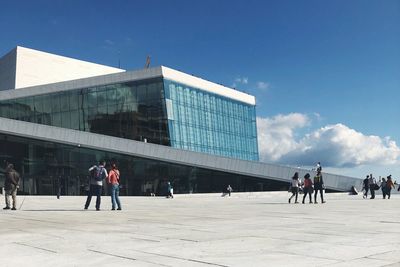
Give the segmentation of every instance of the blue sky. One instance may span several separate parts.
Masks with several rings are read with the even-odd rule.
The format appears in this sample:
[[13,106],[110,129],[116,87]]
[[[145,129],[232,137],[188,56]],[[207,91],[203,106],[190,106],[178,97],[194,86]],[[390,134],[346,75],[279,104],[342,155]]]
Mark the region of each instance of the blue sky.
[[392,174],[400,177],[400,12],[400,1],[387,0],[307,1],[224,1],[150,1],[86,1],[29,0],[23,1],[2,1],[0,11],[0,56],[18,45],[107,65],[118,66],[119,59],[122,68],[130,70],[144,67],[146,55],[151,55],[152,66],[165,65],[200,77],[245,91],[256,96],[261,158],[266,161],[302,166],[309,166],[319,159],[328,170],[338,173],[360,176],[370,172],[380,175]]

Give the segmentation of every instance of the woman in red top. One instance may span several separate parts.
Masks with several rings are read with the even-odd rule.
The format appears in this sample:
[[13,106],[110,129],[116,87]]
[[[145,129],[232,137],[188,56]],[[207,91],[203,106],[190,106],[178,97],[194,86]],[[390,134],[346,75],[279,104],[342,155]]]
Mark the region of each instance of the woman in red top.
[[309,203],[313,203],[312,200],[313,187],[313,183],[310,178],[310,174],[308,172],[304,177],[304,190],[303,188],[304,194],[302,202],[303,204],[305,203],[305,199],[308,193],[309,195]]
[[109,173],[108,178],[107,180],[111,187],[110,194],[111,194],[112,210],[115,210],[116,205],[118,206],[117,210],[121,210],[121,204],[119,198],[119,189],[120,177],[120,173],[118,169],[117,168],[115,163],[113,163],[112,166],[112,168]]

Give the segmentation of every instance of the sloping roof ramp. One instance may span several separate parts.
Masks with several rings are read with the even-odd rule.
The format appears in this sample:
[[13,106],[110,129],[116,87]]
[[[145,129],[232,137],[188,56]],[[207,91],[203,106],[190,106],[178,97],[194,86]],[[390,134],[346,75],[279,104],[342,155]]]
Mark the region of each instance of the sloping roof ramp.
[[[62,128],[3,118],[0,118],[0,132],[6,134],[76,146],[78,144],[83,147],[151,159],[167,162],[185,165],[250,176],[259,178],[290,182],[294,172],[299,172],[300,177],[311,171],[302,169],[259,162],[241,160],[177,149],[165,146],[141,142],[103,135]],[[352,186],[360,188],[362,180],[357,178],[324,173],[324,181],[326,188],[339,191],[350,191]]]

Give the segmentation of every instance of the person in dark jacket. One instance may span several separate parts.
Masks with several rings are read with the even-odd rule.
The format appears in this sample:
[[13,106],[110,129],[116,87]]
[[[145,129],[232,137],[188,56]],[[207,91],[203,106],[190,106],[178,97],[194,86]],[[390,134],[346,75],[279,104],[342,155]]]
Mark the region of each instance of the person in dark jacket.
[[364,192],[363,197],[365,199],[367,199],[368,195],[369,185],[369,175],[367,175],[365,179],[363,181],[363,188]]
[[[6,207],[2,208],[5,210],[11,209],[12,210],[16,210],[17,201],[16,199],[17,191],[19,187],[20,177],[19,173],[15,170],[13,164],[8,164],[5,171],[5,180],[4,184],[5,192],[5,197]],[[12,208],[10,206],[10,196],[12,196],[13,203]]]
[[317,195],[318,191],[320,192],[321,202],[321,203],[325,203],[324,199],[323,198],[323,194],[324,184],[322,175],[320,171],[318,171],[316,176],[314,178],[314,191],[315,189],[314,198],[314,203],[317,204]]
[[90,168],[89,167],[90,179],[90,187],[84,209],[87,210],[90,204],[92,196],[96,195],[96,210],[98,211],[100,210],[101,198],[102,188],[103,184],[103,180],[107,178],[109,176],[105,167],[106,163],[105,161],[100,161],[98,166],[95,165]]

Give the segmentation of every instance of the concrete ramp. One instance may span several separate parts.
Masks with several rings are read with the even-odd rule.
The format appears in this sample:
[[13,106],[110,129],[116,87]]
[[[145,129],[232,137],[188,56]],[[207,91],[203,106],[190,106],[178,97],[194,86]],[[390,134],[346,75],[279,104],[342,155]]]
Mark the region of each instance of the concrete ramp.
[[[0,118],[0,132],[5,134],[39,140],[49,141],[57,143],[117,153],[155,160],[208,169],[249,176],[264,179],[290,182],[291,178],[295,172],[299,172],[301,178],[308,172],[313,176],[313,171],[302,169],[259,162],[235,159],[195,152],[177,149],[165,146],[97,134],[74,130],[15,120]],[[361,188],[362,180],[357,178],[325,173],[323,172],[324,182],[327,189],[342,191],[350,191],[351,187]]]

